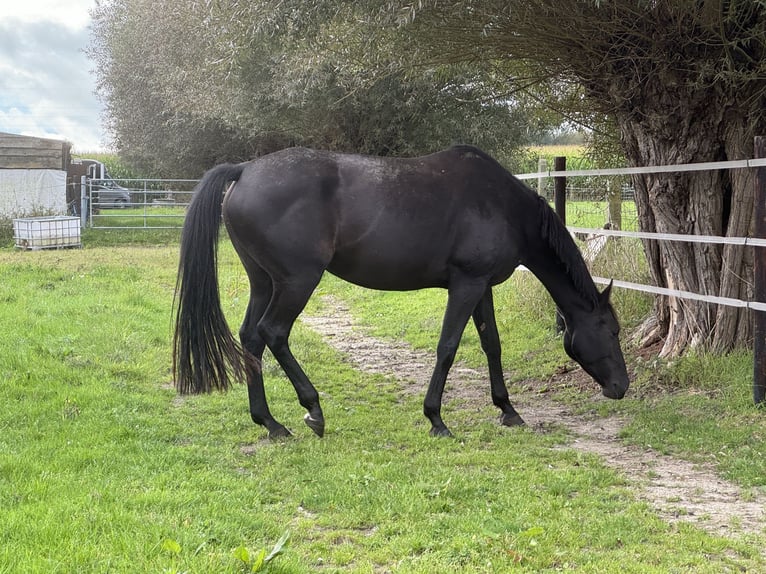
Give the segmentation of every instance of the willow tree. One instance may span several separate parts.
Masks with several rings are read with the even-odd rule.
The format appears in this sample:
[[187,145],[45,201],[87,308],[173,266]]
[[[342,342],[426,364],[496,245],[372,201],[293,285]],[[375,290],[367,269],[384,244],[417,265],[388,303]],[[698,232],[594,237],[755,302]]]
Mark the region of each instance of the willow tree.
[[[464,68],[459,81],[432,70],[413,75],[379,60],[376,69],[388,68],[371,83],[342,44],[328,40],[349,31],[347,2],[329,2],[325,9],[304,10],[299,3],[262,1],[219,2],[190,0],[103,0],[93,11],[93,39],[88,53],[96,61],[100,92],[105,102],[112,134],[122,155],[154,168],[158,173],[195,176],[216,162],[242,160],[293,144],[384,155],[412,155],[444,147],[457,141],[472,142],[496,153],[511,151],[526,141],[526,111],[484,98],[483,86]],[[323,49],[315,49],[319,35],[323,37]]]
[[[422,66],[424,62],[474,63],[511,88],[521,88],[544,95],[563,94],[558,103],[572,115],[596,111],[608,115],[618,125],[622,147],[631,166],[648,166],[752,158],[754,136],[766,133],[766,3],[761,0],[423,0],[416,2],[386,1],[365,3],[379,28],[400,29],[397,41],[403,67]],[[740,236],[748,234],[753,218],[753,173],[744,170],[644,174],[634,178],[640,226],[644,232]],[[746,298],[751,296],[752,254],[740,247],[687,243],[648,241],[644,244],[652,278],[658,286],[725,297]],[[696,344],[724,351],[751,338],[749,311],[668,297],[657,298],[653,318],[644,325],[644,342],[663,341],[663,355],[677,354]]]

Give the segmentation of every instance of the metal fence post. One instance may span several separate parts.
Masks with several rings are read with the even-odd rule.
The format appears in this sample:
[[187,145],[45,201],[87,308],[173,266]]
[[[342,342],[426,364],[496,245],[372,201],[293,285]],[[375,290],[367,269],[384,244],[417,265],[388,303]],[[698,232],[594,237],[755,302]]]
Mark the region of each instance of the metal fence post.
[[85,228],[87,224],[88,216],[88,205],[86,191],[86,176],[82,175],[80,182],[80,208],[81,228]]
[[[754,311],[754,364],[753,397],[756,405],[762,405],[766,399],[766,311]],[[756,238],[766,238],[766,167],[760,166],[756,168],[754,201],[755,205],[755,219],[754,234]],[[766,302],[766,249],[762,247],[754,247],[754,300],[761,302]],[[754,143],[755,158],[759,159],[766,158],[766,137],[760,136],[755,138]]]

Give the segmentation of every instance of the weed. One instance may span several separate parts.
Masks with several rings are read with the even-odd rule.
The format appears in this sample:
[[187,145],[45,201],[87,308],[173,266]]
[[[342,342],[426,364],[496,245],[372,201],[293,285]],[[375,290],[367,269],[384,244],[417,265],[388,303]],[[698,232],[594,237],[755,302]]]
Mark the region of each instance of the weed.
[[283,553],[285,547],[289,539],[289,531],[286,531],[274,546],[268,554],[266,548],[262,548],[253,554],[244,546],[237,547],[234,551],[234,556],[242,565],[245,571],[254,573],[260,572],[279,555]]

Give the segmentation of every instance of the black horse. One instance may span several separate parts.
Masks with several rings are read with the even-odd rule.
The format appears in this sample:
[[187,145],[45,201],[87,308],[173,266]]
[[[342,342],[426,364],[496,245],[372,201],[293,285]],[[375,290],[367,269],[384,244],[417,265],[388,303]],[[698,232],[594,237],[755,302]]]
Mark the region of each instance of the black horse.
[[[308,426],[320,437],[324,432],[324,419],[316,390],[292,354],[288,342],[291,329],[325,271],[358,285],[379,290],[413,290],[431,287],[447,288],[448,301],[437,351],[437,361],[424,401],[424,415],[432,422],[431,435],[450,436],[440,414],[445,381],[466,324],[472,316],[488,360],[492,401],[502,412],[501,423],[508,426],[525,424],[510,403],[502,372],[500,343],[495,320],[492,286],[504,282],[521,263],[531,270],[550,292],[565,322],[564,345],[567,353],[599,383],[605,396],[620,400],[630,385],[618,338],[619,326],[609,301],[610,287],[599,293],[572,238],[548,204],[485,153],[471,146],[458,146],[439,153],[412,159],[382,158],[291,148],[246,163],[221,165],[208,171],[200,182],[188,210],[181,241],[173,364],[177,389],[182,393],[227,389],[231,375],[247,381],[252,421],[266,427],[271,437],[291,434],[270,415],[259,362],[267,345],[296,390]],[[250,300],[237,343],[225,321],[220,304],[216,271],[218,230],[222,219],[250,280]]]

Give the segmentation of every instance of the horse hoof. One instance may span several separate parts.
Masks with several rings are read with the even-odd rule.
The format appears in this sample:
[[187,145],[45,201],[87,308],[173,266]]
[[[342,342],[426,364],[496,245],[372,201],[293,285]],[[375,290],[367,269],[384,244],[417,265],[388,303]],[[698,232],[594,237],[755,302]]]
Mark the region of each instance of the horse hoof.
[[445,427],[439,428],[433,427],[430,431],[430,436],[435,437],[452,438],[453,436],[449,429]]
[[268,438],[273,440],[276,439],[281,439],[288,438],[292,437],[292,433],[285,427],[281,425],[269,431]]
[[501,425],[511,427],[522,426],[526,426],[525,421],[517,414],[511,415],[507,415],[503,414],[505,415],[501,415]]
[[316,419],[312,417],[308,412],[304,416],[304,421],[307,426],[319,437],[323,437],[325,428],[325,423],[323,419]]

